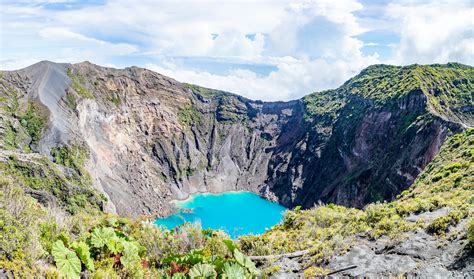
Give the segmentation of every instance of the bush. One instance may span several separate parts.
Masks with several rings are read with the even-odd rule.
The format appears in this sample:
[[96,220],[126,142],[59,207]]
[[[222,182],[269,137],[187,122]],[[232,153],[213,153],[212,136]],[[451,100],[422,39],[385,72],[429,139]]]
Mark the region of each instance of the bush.
[[304,278],[323,278],[327,276],[325,275],[329,273],[329,270],[322,268],[314,266],[312,266],[304,270]]
[[40,240],[42,245],[45,249],[46,251],[51,252],[53,244],[57,240],[61,238],[67,242],[68,242],[68,238],[66,237],[67,233],[67,232],[59,227],[58,223],[57,223],[53,220],[49,219],[51,220],[46,220],[40,223],[39,226],[40,236]]
[[209,256],[215,255],[222,256],[228,256],[228,248],[223,241],[227,240],[231,241],[227,235],[221,231],[213,231],[210,235],[205,238],[205,242],[203,248],[204,255]]
[[395,237],[399,235],[403,232],[407,231],[411,228],[410,227],[406,221],[398,215],[394,215],[390,217],[385,217],[377,223],[375,224],[374,228],[371,232],[372,237],[377,238],[378,238],[383,235],[388,235],[391,237]]
[[35,200],[25,194],[23,189],[15,184],[9,179],[0,178],[0,248],[0,260],[25,260],[29,265],[45,253],[40,244],[37,230],[38,222],[45,212],[36,202]]
[[6,278],[37,278],[38,274],[38,269],[33,266],[27,265],[24,261],[18,260],[15,259],[10,261],[0,260],[0,267],[3,268],[6,272]]
[[162,267],[169,271],[169,275],[174,277],[179,275],[179,278],[185,278],[183,274],[187,274],[192,278],[216,278],[219,274],[219,278],[254,278],[261,274],[261,273],[250,259],[242,253],[239,250],[232,241],[224,241],[227,247],[229,256],[225,257],[216,255],[208,256],[204,255],[203,250],[191,250],[189,253],[183,254],[172,255],[161,260]]
[[439,217],[433,220],[427,227],[427,232],[434,235],[442,236],[446,234],[451,226],[457,225],[464,216],[465,215],[462,211],[458,210],[453,210],[448,214],[444,216]]
[[20,117],[20,121],[21,125],[25,128],[28,134],[31,138],[31,144],[37,144],[41,138],[44,129],[47,122],[47,116],[43,109],[37,104],[29,101],[26,113]]
[[93,93],[88,89],[84,86],[85,81],[84,77],[78,74],[74,73],[73,73],[71,69],[67,69],[67,74],[72,81],[72,85],[71,86],[77,94],[84,98],[88,99],[92,99],[95,97]]
[[366,218],[366,222],[369,224],[375,224],[382,220],[383,219],[391,216],[395,214],[395,210],[392,208],[383,203],[373,203],[375,204],[370,204],[365,208]]
[[250,235],[246,235],[239,238],[238,243],[242,250],[243,251],[247,253],[251,253],[253,255],[266,255],[270,254],[275,251],[269,237],[266,235],[256,236]]
[[467,237],[471,244],[474,244],[474,219],[471,218],[468,223],[467,236]]
[[181,124],[186,127],[193,125],[199,125],[199,124],[202,120],[202,116],[200,112],[195,109],[197,108],[193,107],[193,104],[192,104],[188,104],[182,109],[178,112],[178,119]]

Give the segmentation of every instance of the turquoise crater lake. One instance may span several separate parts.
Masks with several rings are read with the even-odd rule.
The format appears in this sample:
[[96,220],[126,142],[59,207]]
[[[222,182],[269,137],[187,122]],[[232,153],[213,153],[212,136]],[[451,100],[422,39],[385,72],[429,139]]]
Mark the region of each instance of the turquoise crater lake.
[[283,214],[286,208],[276,203],[268,201],[253,193],[249,192],[228,192],[219,194],[196,194],[183,201],[176,201],[175,203],[180,210],[180,212],[169,216],[165,218],[160,218],[155,221],[155,224],[164,226],[171,229],[186,222],[200,222],[203,228],[222,229],[233,238],[248,234],[260,234],[282,220]]

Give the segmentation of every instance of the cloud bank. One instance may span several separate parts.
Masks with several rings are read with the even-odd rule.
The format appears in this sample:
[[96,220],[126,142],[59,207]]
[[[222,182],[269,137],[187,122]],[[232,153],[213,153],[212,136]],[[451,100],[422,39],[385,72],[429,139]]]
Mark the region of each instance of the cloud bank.
[[470,2],[400,2],[392,3],[350,0],[332,1],[327,0],[303,1],[234,1],[230,2],[212,1],[131,1],[119,0],[97,1],[37,1],[2,1],[0,37],[0,68],[6,70],[22,68],[40,60],[75,63],[86,60],[102,65],[121,67],[136,65],[148,68],[182,81],[237,93],[253,99],[272,100],[288,100],[297,98],[312,92],[336,87],[368,65],[382,63],[402,65],[416,63],[443,63],[454,61],[473,65],[474,57],[474,9]]

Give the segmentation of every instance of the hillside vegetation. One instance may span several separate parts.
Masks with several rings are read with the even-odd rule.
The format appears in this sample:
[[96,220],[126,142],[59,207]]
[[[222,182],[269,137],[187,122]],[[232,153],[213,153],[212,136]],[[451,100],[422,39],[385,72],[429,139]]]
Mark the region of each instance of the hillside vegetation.
[[[468,127],[472,120],[473,68],[458,64],[398,67],[379,65],[370,67],[338,89],[312,94],[299,101],[288,103],[253,102],[231,94],[190,85],[177,85],[153,73],[134,69],[126,71],[143,86],[128,95],[116,88],[117,84],[136,85],[118,71],[83,64],[66,72],[72,83],[60,104],[72,123],[79,123],[68,141],[47,142],[56,135],[52,132],[51,112],[38,99],[11,85],[14,74],[0,80],[0,276],[20,278],[244,278],[267,277],[288,272],[279,261],[290,258],[299,265],[293,273],[310,278],[327,274],[337,269],[331,264],[335,259],[351,252],[353,248],[366,243],[402,243],[418,232],[425,233],[438,249],[452,242],[463,252],[456,259],[471,259],[474,245],[474,129]],[[266,189],[268,196],[295,207],[286,212],[282,222],[260,236],[251,235],[232,240],[224,232],[201,228],[199,224],[186,224],[172,230],[160,229],[151,222],[157,214],[131,218],[106,212],[110,205],[134,204],[138,197],[153,199],[151,192],[163,194],[158,206],[173,197],[172,185],[187,187],[190,177],[198,178],[211,171],[233,170],[243,165],[249,173],[245,183],[260,179],[272,185]],[[144,99],[145,89],[162,91],[148,98],[174,104],[156,109],[153,101],[115,122],[99,122],[111,115],[92,111],[98,99],[111,114],[133,106],[129,104]],[[137,131],[157,138],[146,138],[141,147],[122,132]],[[151,189],[139,179],[152,177],[158,173],[159,185]],[[329,202],[350,199],[359,208],[347,207]],[[146,202],[133,207],[122,207],[123,212],[136,213]],[[106,191],[97,186],[97,181],[116,183]],[[96,176],[101,170],[106,173],[127,172],[122,176]],[[106,82],[100,78],[118,73],[116,84],[112,78]],[[153,117],[137,117],[144,110],[152,111]],[[328,203],[315,203],[315,197],[323,197]],[[128,200],[120,200],[129,193],[137,194]],[[254,158],[265,158],[267,166]],[[159,112],[163,125],[157,125]],[[210,138],[209,149],[202,148]],[[268,168],[256,170],[262,164]],[[88,116],[95,121],[84,121]],[[124,182],[130,188],[121,188]],[[242,149],[229,149],[234,145]]]
[[305,119],[309,124],[310,133],[307,147],[313,156],[303,157],[300,150],[294,151],[291,164],[301,164],[311,175],[305,178],[302,186],[293,195],[297,205],[309,207],[316,203],[315,197],[322,201],[361,207],[370,202],[392,200],[402,191],[409,187],[420,172],[438,151],[440,138],[442,142],[449,132],[457,133],[462,130],[459,126],[474,126],[474,72],[472,67],[456,63],[402,66],[376,65],[368,67],[337,89],[314,93],[303,98],[306,108]]
[[[439,237],[444,237],[449,230],[463,220],[470,220],[460,233],[465,234],[472,241],[472,223],[474,200],[474,129],[469,129],[465,132],[454,136],[447,140],[440,152],[421,174],[410,188],[402,192],[396,200],[392,202],[368,204],[363,210],[348,208],[332,204],[319,206],[308,210],[293,209],[287,212],[281,224],[276,226],[261,236],[244,236],[239,241],[245,252],[256,255],[277,254],[309,249],[312,255],[305,263],[307,267],[324,265],[334,254],[343,252],[353,245],[355,240],[355,235],[364,234],[373,240],[385,236],[392,238],[402,238],[405,232],[414,231],[419,228]],[[427,223],[421,219],[416,222],[407,221],[406,217],[427,212],[435,211],[442,208],[448,208],[447,213]]]
[[[345,252],[353,243],[355,234],[364,233],[375,239],[385,236],[393,238],[402,237],[404,233],[420,228],[442,239],[450,229],[464,220],[469,220],[459,234],[463,234],[473,243],[472,207],[474,202],[474,128],[450,138],[433,161],[419,177],[411,188],[403,192],[397,200],[389,203],[369,204],[362,210],[333,205],[324,205],[308,210],[287,210],[283,222],[261,236],[244,236],[234,242],[221,232],[204,229],[195,224],[188,224],[170,231],[161,229],[148,222],[123,218],[103,213],[87,202],[79,203],[69,200],[57,207],[43,205],[25,192],[28,176],[18,172],[13,175],[2,171],[0,223],[1,241],[0,265],[11,273],[21,277],[40,273],[46,276],[68,275],[73,278],[82,274],[98,278],[124,276],[142,277],[165,276],[176,278],[207,276],[213,277],[217,274],[225,274],[230,278],[236,274],[249,276],[274,272],[277,268],[260,271],[240,251],[248,255],[270,255],[309,249],[309,255],[305,260],[306,275],[323,274],[329,270],[315,267],[322,266],[335,254]],[[448,213],[427,223],[422,221],[410,222],[404,219],[408,216],[436,210],[445,207],[449,208]],[[48,172],[45,181],[50,178]]]

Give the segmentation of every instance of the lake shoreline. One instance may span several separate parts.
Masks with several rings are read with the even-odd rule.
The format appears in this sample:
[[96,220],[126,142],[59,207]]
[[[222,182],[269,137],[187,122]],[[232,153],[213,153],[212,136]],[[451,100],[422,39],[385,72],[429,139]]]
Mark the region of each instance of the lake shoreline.
[[176,214],[180,213],[182,209],[179,205],[179,204],[183,204],[192,201],[193,198],[197,195],[220,195],[230,193],[253,193],[270,202],[278,203],[274,201],[268,200],[262,196],[257,193],[251,191],[245,190],[231,190],[233,191],[214,192],[202,191],[204,192],[199,191],[191,194],[188,194],[187,197],[180,199],[174,199],[168,202],[170,204],[171,208],[171,209],[168,214],[161,216],[155,216],[154,220],[167,218],[175,214]]
[[231,190],[229,191],[216,192],[204,191],[199,191],[192,193],[188,193],[186,197],[181,199],[179,198],[173,199],[168,202],[170,204],[171,208],[168,214],[163,215],[159,216],[155,216],[155,220],[157,219],[161,219],[166,218],[175,214],[179,213],[181,208],[180,208],[178,204],[182,204],[191,201],[194,197],[192,196],[199,195],[219,195],[229,193],[251,193],[255,194],[268,201],[271,202],[279,204],[277,201],[270,200],[266,198],[258,193],[248,190]]
[[245,190],[231,190],[233,191],[214,192],[205,191],[201,192],[200,191],[193,193],[187,195],[187,197],[180,199],[174,199],[168,202],[175,204],[181,202],[186,202],[192,200],[194,195],[220,195],[230,193],[236,194],[241,193],[252,193],[257,195],[268,201],[273,202],[273,201],[268,200],[261,196],[257,193],[251,191]]
[[261,234],[282,220],[286,208],[276,202],[270,201],[251,191],[225,191],[227,192],[215,193],[206,192],[202,193],[197,192],[182,199],[176,199],[170,202],[176,210],[170,216],[155,219],[155,224],[159,225],[163,225],[170,230],[187,222],[200,222],[203,228],[222,229],[233,238],[243,235],[252,234]]
[[152,220],[161,219],[166,218],[180,212],[179,211],[180,209],[177,203],[185,203],[190,201],[196,195],[219,195],[229,193],[252,193],[260,197],[265,200],[270,202],[275,203],[289,209],[289,208],[279,202],[276,198],[272,198],[261,194],[261,193],[246,189],[241,190],[217,191],[199,191],[192,193],[186,193],[186,196],[183,198],[177,198],[169,200],[168,203],[171,207],[163,214],[158,214],[151,216]]

